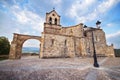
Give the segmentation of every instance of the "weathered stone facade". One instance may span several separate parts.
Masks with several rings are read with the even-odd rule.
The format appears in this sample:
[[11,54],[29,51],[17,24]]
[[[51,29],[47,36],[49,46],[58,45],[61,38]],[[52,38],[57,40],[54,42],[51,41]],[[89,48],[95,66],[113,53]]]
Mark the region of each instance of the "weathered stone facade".
[[[33,38],[39,39],[41,43],[40,46],[40,58],[44,58],[61,57],[80,57],[89,56],[93,56],[93,42],[92,37],[94,37],[94,41],[96,53],[97,55],[108,56],[114,56],[114,52],[113,45],[109,46],[106,44],[106,40],[104,31],[101,29],[100,28],[84,27],[85,26],[81,23],[77,25],[73,26],[66,27],[62,27],[60,24],[60,17],[56,12],[55,10],[52,11],[46,14],[46,20],[44,24],[44,30],[41,37],[25,36],[26,35],[18,36],[21,34],[14,34],[14,38],[11,45],[10,58],[15,59],[17,59],[21,57],[21,51],[22,45],[26,39]],[[93,36],[92,34],[93,32]]]
[[60,17],[56,12],[55,10],[52,11],[46,14],[46,22],[44,24],[44,32],[42,34],[44,40],[43,43],[43,52],[42,57],[72,57],[89,56],[93,56],[93,49],[92,32],[93,32],[94,36],[93,34],[94,39],[96,54],[100,56],[114,56],[114,51],[113,46],[109,46],[106,44],[106,40],[104,31],[102,29],[98,28],[86,27],[86,29],[82,23],[81,23],[77,25],[73,26],[66,27],[62,27],[60,24]]

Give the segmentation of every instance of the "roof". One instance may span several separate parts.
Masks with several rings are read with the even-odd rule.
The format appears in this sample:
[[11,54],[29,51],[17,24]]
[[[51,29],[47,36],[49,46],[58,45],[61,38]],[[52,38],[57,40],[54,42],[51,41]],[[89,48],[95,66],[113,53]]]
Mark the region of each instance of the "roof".
[[57,15],[58,16],[60,17],[60,15],[58,15],[58,14],[54,9],[48,13],[45,14],[51,14],[49,13],[55,12]]

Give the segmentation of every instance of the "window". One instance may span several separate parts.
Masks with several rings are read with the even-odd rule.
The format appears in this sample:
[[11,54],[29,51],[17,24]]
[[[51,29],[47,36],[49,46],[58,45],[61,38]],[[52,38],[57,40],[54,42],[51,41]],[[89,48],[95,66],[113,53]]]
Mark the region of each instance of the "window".
[[49,23],[52,24],[52,18],[50,16],[49,21]]
[[87,33],[85,32],[84,31],[84,36],[87,37]]
[[71,29],[70,33],[73,33],[73,30]]
[[55,18],[55,25],[57,25],[57,18]]
[[67,40],[65,40],[65,47],[67,43]]
[[55,14],[52,14],[52,16],[55,16]]
[[51,39],[51,48],[54,44],[54,39]]
[[97,39],[97,36],[95,36],[95,41],[99,41]]
[[96,36],[96,41],[100,42],[98,41],[100,41],[100,36]]

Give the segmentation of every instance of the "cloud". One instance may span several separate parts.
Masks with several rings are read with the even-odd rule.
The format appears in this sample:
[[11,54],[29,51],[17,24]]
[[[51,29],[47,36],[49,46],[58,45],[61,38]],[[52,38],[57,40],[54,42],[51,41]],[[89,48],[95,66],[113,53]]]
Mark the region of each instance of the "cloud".
[[[118,10],[120,0],[73,0],[48,0],[10,0],[12,1],[6,0],[1,0],[0,3],[0,35],[8,37],[11,41],[13,37],[12,33],[17,33],[40,36],[40,34],[43,30],[43,25],[45,17],[45,13],[51,10],[51,8],[55,7],[57,12],[60,13],[61,17],[61,21],[63,21],[63,24],[71,25],[82,22],[86,24],[87,25],[89,24],[90,26],[93,25],[92,23],[100,19],[101,22],[101,19],[103,23],[102,24],[106,26],[104,27],[103,27],[106,33],[110,33],[110,31],[114,32],[118,29],[119,29],[119,8]],[[109,34],[107,35],[107,39],[108,43],[115,43],[116,48],[120,46],[116,46],[117,43],[115,42],[119,42],[119,37],[117,37],[119,32],[111,34]],[[108,12],[113,8],[116,10],[111,10],[114,11],[115,11],[111,18],[111,13],[109,14]],[[117,4],[118,4],[117,9],[115,6],[115,8],[113,7]],[[109,27],[109,31],[108,28],[105,27]]]
[[62,0],[50,0],[52,4],[59,5],[57,4],[61,4]]
[[107,11],[112,7],[118,3],[120,2],[120,0],[105,0],[107,1],[103,1],[100,5],[99,4],[97,8],[100,13],[103,13]]
[[70,13],[66,13],[72,18],[76,18],[76,22],[83,22],[84,24],[84,22],[96,20],[98,17],[104,16],[104,14],[108,11],[115,5],[119,2],[120,2],[120,0],[104,0],[100,2],[101,1],[91,0],[85,0],[83,1],[75,1],[69,9],[68,12]]
[[[69,9],[68,11],[70,12],[68,13],[70,16],[71,17],[78,17],[80,15],[82,15],[87,12],[88,12],[88,7],[92,5],[95,1],[96,0],[88,0],[80,1],[82,0],[78,1],[79,0],[75,1]],[[79,15],[78,15],[78,14],[79,14]]]
[[106,35],[107,43],[109,44],[113,43],[115,48],[120,48],[120,31],[117,32],[112,34],[108,34]]
[[10,42],[12,41],[13,37],[13,33],[24,34],[39,36],[40,36],[42,31],[43,31],[43,28],[44,18],[39,15],[36,13],[26,8],[28,7],[22,7],[19,5],[15,3],[16,4],[13,4],[9,5],[6,1],[2,1],[2,4],[1,4],[3,7],[3,9],[0,9],[0,18],[1,16],[0,22],[1,26],[0,27],[1,28],[0,31],[0,36],[4,36],[8,37]]
[[32,39],[25,41],[25,44],[24,42],[23,47],[40,47],[40,41]]
[[118,36],[120,36],[120,31],[117,32],[113,34],[110,34],[106,35],[106,38],[112,38]]
[[[35,13],[26,9],[22,9],[17,5],[15,5],[11,7],[12,12],[18,25],[18,28],[17,26],[14,32],[22,34],[33,35],[34,34],[35,35],[37,31],[39,33],[43,31],[43,27],[44,19],[42,17]],[[28,40],[22,45],[25,47],[39,47],[40,42],[36,40],[32,39]]]
[[43,27],[44,19],[35,13],[32,12],[27,10],[22,10],[19,6],[15,5],[12,7],[12,12],[14,15],[19,24],[22,24],[24,26],[25,24],[25,26],[30,28],[30,27],[35,30],[41,32],[43,31]]
[[[111,29],[114,29],[114,31],[119,29],[119,28],[120,23],[119,22],[120,20],[118,20],[116,18],[113,18],[115,20],[109,21],[106,19],[106,24],[103,25],[106,26],[106,30],[107,28],[110,28],[110,31]],[[109,20],[110,20],[110,19]],[[105,20],[104,20],[105,21]],[[116,21],[117,20],[117,21]]]
[[109,23],[105,26],[108,27],[113,27],[115,25],[113,23]]

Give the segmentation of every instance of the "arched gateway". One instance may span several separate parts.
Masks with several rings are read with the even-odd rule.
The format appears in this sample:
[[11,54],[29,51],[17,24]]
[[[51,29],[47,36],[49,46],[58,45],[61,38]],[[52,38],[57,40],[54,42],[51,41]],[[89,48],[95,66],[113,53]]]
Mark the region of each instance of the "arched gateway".
[[[11,45],[9,57],[11,59],[20,59],[21,57],[22,51],[22,47],[24,42],[29,39],[36,39],[40,41],[41,43],[42,41],[42,40],[40,36],[36,36],[26,35],[14,33],[14,37],[12,43],[11,41]],[[39,52],[39,57],[41,57],[40,54]],[[41,49],[41,45],[40,43],[40,47]],[[40,52],[41,52],[41,51],[40,50]]]

